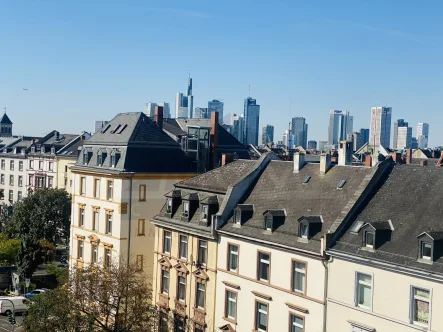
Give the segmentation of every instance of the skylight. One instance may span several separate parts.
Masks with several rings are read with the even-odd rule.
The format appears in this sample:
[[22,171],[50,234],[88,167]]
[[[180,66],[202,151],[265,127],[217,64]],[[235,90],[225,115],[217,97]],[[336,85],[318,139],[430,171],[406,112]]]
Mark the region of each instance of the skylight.
[[111,126],[109,123],[102,131],[102,133],[105,133]]
[[304,181],[303,179],[303,184],[306,184],[310,181],[311,177],[312,176],[305,176]]
[[352,233],[358,233],[363,225],[365,223],[362,221],[356,221],[354,225],[352,227],[350,231]]
[[125,124],[117,133],[117,134],[121,134],[125,129],[127,126],[127,124]]
[[338,185],[337,188],[338,189],[342,189],[346,183],[346,180],[341,180]]
[[119,123],[116,128],[112,131],[111,132],[112,134],[117,132],[121,126]]

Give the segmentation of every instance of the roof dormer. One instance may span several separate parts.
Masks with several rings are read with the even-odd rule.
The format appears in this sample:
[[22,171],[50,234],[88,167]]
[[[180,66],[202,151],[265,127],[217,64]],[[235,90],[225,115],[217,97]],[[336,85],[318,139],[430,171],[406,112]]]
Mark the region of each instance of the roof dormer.
[[244,222],[248,220],[252,217],[254,210],[254,205],[252,204],[238,204],[234,211],[234,224],[238,226],[241,226]]
[[166,205],[165,214],[170,217],[174,216],[175,212],[176,214],[177,209],[181,202],[181,190],[176,189],[169,192],[165,195],[166,199]]
[[418,261],[425,263],[431,264],[442,256],[443,250],[443,232],[438,232],[433,231],[429,232],[424,232],[417,236],[419,248],[418,249]]
[[189,193],[182,195],[182,220],[185,221],[190,221],[194,215],[198,207],[199,197],[198,198],[198,193]]
[[320,232],[321,232],[323,221],[323,219],[321,215],[319,216],[303,216],[298,219],[299,225],[299,240],[306,241],[310,240],[313,237]]
[[286,210],[284,209],[268,209],[263,213],[264,217],[264,230],[271,233],[281,225],[284,223],[284,220],[286,216]]
[[377,249],[385,243],[391,240],[392,231],[394,230],[392,223],[389,219],[388,221],[374,222],[368,222],[362,225],[358,231],[360,235],[362,246],[363,249],[372,251]]
[[212,220],[212,216],[216,214],[219,210],[219,206],[218,197],[215,195],[212,196],[209,196],[203,199],[199,202],[200,204],[201,215],[199,224],[203,226],[208,226]]

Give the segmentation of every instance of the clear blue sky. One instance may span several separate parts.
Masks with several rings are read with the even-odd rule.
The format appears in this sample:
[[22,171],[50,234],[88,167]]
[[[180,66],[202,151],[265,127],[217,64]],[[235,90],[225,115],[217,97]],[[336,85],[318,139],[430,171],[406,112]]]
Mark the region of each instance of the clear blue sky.
[[92,131],[94,120],[111,118],[120,112],[143,111],[146,101],[166,101],[174,105],[176,92],[185,92],[189,70],[194,80],[195,106],[205,107],[209,99],[218,98],[225,102],[225,112],[241,112],[251,84],[251,94],[261,106],[261,125],[271,124],[276,127],[276,140],[280,138],[290,119],[290,106],[292,102],[292,116],[306,116],[309,126],[309,139],[322,140],[327,138],[328,110],[333,109],[349,110],[354,117],[354,128],[369,127],[370,106],[393,106],[393,119],[404,118],[416,127],[416,122],[430,122],[430,145],[443,145],[443,65],[443,1],[229,1],[39,1],[5,1],[0,2],[0,107],[7,107],[16,133],[38,135],[57,129],[63,132]]

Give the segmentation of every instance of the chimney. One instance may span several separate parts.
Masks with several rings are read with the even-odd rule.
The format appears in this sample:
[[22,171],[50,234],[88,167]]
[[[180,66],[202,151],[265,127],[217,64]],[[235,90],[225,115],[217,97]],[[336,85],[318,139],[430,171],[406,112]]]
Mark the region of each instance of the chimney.
[[393,161],[397,163],[401,163],[402,161],[401,153],[393,152],[391,152],[391,156]]
[[223,166],[230,163],[234,160],[234,158],[233,154],[222,154],[222,158],[221,165]]
[[60,135],[61,134],[57,131],[56,130],[54,134],[55,136],[55,140],[57,140],[58,142]]
[[368,167],[372,167],[372,159],[371,155],[366,155],[365,158],[365,166]]
[[293,158],[294,170],[293,172],[298,174],[303,167],[305,162],[304,159],[304,154],[299,152],[295,152]]
[[420,162],[420,166],[423,167],[428,165],[428,164],[427,160],[421,160]]
[[406,152],[406,164],[411,164],[412,162],[412,149],[407,149]]
[[211,115],[210,120],[211,130],[210,134],[211,138],[212,158],[212,168],[215,168],[217,164],[217,154],[219,135],[218,129],[219,121],[219,113],[217,112],[212,112]]
[[434,165],[437,167],[442,167],[443,165],[442,166],[443,162],[443,153],[440,158],[436,164]]
[[161,130],[163,130],[163,106],[155,106],[154,117],[154,121],[160,129]]
[[341,141],[340,143],[339,141],[338,158],[338,165],[342,165],[343,166],[352,164],[352,141]]
[[326,174],[330,167],[331,163],[331,155],[329,154],[321,154],[320,157],[320,174],[324,175],[325,174]]

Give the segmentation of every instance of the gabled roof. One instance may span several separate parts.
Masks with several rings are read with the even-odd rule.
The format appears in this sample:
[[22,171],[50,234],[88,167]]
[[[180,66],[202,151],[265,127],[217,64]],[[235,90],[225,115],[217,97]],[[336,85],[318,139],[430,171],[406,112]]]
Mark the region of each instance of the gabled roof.
[[6,113],[4,113],[0,119],[0,123],[3,124],[11,124],[11,125],[13,124],[9,117],[8,117]]

